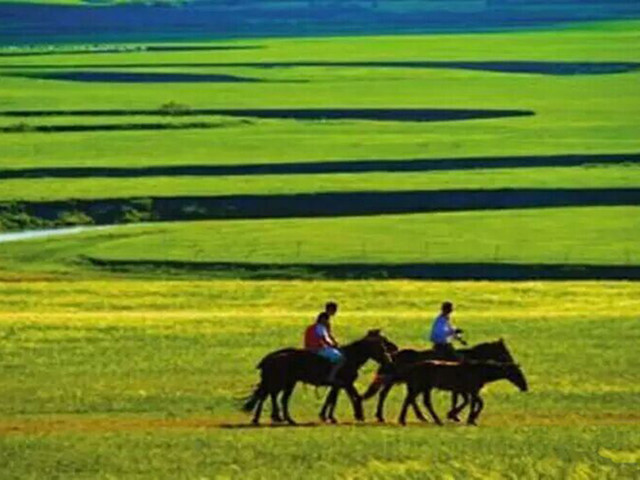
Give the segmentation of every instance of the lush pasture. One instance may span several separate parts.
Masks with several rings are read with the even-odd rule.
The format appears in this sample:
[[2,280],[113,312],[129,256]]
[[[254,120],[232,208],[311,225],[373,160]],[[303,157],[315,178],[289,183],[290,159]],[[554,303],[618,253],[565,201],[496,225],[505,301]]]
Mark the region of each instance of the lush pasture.
[[[281,194],[342,194],[370,192],[392,201],[411,191],[461,190],[456,198],[507,188],[516,200],[525,189],[600,189],[601,200],[579,207],[530,208],[426,213],[384,214],[384,204],[371,205],[369,216],[173,222],[120,226],[63,237],[0,244],[0,476],[8,478],[76,477],[81,478],[267,478],[277,473],[295,478],[638,478],[640,375],[638,358],[640,286],[623,282],[536,282],[288,281],[197,280],[188,277],[220,274],[207,271],[207,263],[290,265],[311,264],[335,266],[449,263],[465,268],[473,263],[633,268],[640,263],[640,209],[621,189],[634,195],[639,187],[640,38],[636,21],[541,31],[459,35],[274,39],[181,45],[183,50],[69,54],[70,46],[42,55],[0,54],[0,213],[12,229],[27,224],[48,207],[27,202],[60,201],[54,223],[92,223],[73,200],[120,199],[124,221],[154,219],[128,209],[127,199],[260,194],[266,211]],[[340,339],[350,342],[377,326],[401,346],[426,346],[425,332],[441,300],[452,299],[471,343],[504,337],[528,376],[531,391],[523,395],[505,383],[489,387],[480,428],[424,425],[309,425],[296,428],[250,428],[235,399],[247,394],[257,379],[255,364],[269,350],[300,343],[303,329],[328,298],[342,304],[334,326]],[[534,113],[528,116],[457,121],[298,120],[224,116],[198,109],[427,109],[514,110]],[[321,402],[312,388],[296,390],[292,415],[303,423],[315,422]],[[173,77],[174,82],[157,82],[162,74],[227,75],[261,80],[257,82],[184,82],[197,77]],[[134,273],[97,268],[96,262],[143,262]],[[69,76],[107,74],[120,76],[117,82],[82,82]],[[388,418],[395,421],[403,391],[398,387],[389,400]],[[202,268],[175,277],[167,261]],[[337,413],[343,421],[352,418],[344,397]],[[183,221],[201,207],[186,200]],[[601,154],[580,164],[566,155]],[[370,364],[357,384],[361,390],[372,377]],[[119,168],[122,178],[107,177],[104,168]],[[437,395],[437,410],[446,408],[447,396]],[[208,169],[194,176],[184,173],[195,167]],[[246,49],[203,50],[224,45]],[[423,167],[406,170],[414,159]]]
[[164,262],[214,262],[283,264],[339,264],[357,263],[391,265],[399,263],[457,262],[462,263],[485,262],[497,263],[506,262],[552,264],[635,265],[640,259],[640,248],[636,235],[640,227],[638,207],[595,207],[591,208],[562,208],[513,211],[463,212],[318,219],[230,220],[198,222],[175,222],[142,226],[126,226],[63,237],[2,244],[0,259],[8,269],[81,274],[88,266],[81,258],[88,256],[96,259]]
[[[537,478],[633,478],[637,473],[639,433],[636,405],[640,398],[637,356],[634,352],[639,339],[640,292],[634,283],[516,283],[332,282],[202,282],[118,281],[0,283],[0,330],[3,340],[1,379],[4,393],[0,399],[1,453],[5,478],[56,476],[97,477],[147,475],[164,478],[214,476],[261,478],[278,469],[294,477],[407,478],[478,477]],[[233,399],[247,392],[256,380],[255,362],[268,350],[299,343],[303,328],[326,298],[336,298],[343,306],[334,327],[344,342],[359,338],[368,327],[379,326],[399,345],[424,345],[424,335],[435,307],[443,297],[458,301],[458,323],[466,328],[473,343],[504,336],[528,376],[532,391],[523,395],[507,384],[495,384],[486,394],[487,405],[479,428],[423,425],[377,427],[369,421],[366,426],[325,426],[273,429],[230,429],[223,426],[247,423]],[[293,414],[300,422],[314,422],[321,402],[311,389],[299,388],[293,399]],[[389,419],[395,421],[403,391],[398,388],[389,401]],[[338,416],[347,421],[351,415],[343,397]],[[362,388],[371,379],[369,366],[358,385]],[[438,395],[438,410],[446,407],[446,395]]]
[[[1,127],[13,133],[0,133],[0,177],[0,200],[7,202],[63,201],[74,199],[244,195],[268,195],[365,192],[393,192],[459,190],[594,188],[637,188],[640,184],[636,155],[640,147],[638,45],[637,22],[622,22],[560,30],[494,34],[287,39],[180,45],[184,50],[64,54],[9,56],[0,58]],[[335,262],[502,262],[637,264],[638,209],[621,207],[530,211],[518,210],[373,218],[186,224],[98,234],[4,247],[3,259],[14,265],[30,258],[47,260],[36,266],[27,261],[26,269],[50,267],[72,269],[79,255],[113,258],[192,261]],[[199,109],[343,109],[347,108],[513,110],[535,113],[531,116],[453,121],[292,120],[202,114]],[[33,78],[75,74],[145,74],[231,75],[262,80],[256,83],[131,83],[126,75],[118,82],[87,82]],[[502,161],[513,156],[530,156],[514,168],[477,168],[401,171],[407,160],[437,161],[483,157]],[[280,164],[279,174],[224,175],[213,171],[195,176],[171,174],[170,168],[245,167]],[[365,160],[390,162],[381,172],[372,168],[311,174],[303,169],[338,162],[343,166]],[[629,154],[613,164],[564,165],[562,154]],[[140,170],[122,178],[104,178],[91,168],[157,168],[156,173]],[[71,204],[54,222],[92,222]],[[45,133],[32,130],[45,127],[98,128],[94,131]],[[63,167],[88,169],[78,178],[64,178]],[[206,128],[166,129],[195,122],[207,123]],[[27,168],[42,178],[11,178]],[[202,48],[228,45],[236,50],[207,50]],[[43,115],[27,116],[15,112],[41,110]],[[20,225],[19,212],[5,225]],[[128,130],[146,125],[158,130]],[[99,131],[116,125],[121,131]],[[57,252],[44,258],[42,251]]]
[[[535,111],[533,117],[420,124],[409,122],[303,122],[253,119],[244,125],[231,118],[227,128],[165,132],[94,132],[55,134],[27,133],[2,134],[2,168],[34,166],[104,165],[228,164],[270,162],[397,158],[427,158],[515,154],[610,153],[638,151],[640,134],[633,114],[638,108],[638,73],[566,76],[462,70],[455,68],[398,68],[393,62],[420,61],[459,61],[634,62],[640,60],[635,22],[614,27],[508,34],[261,40],[259,49],[180,52],[143,52],[7,57],[0,60],[1,81],[2,110],[157,109],[170,101],[193,108],[350,108],[449,108],[522,109]],[[75,71],[101,71],[111,72],[168,72],[229,74],[264,79],[265,83],[92,83],[21,78],[12,75]],[[74,117],[4,118],[1,124],[105,123],[101,118]],[[295,66],[296,61],[335,62],[391,62],[391,66]],[[293,62],[294,66],[263,68],[264,62]],[[252,45],[257,42],[234,42],[235,46]],[[136,121],[125,116],[120,123]],[[166,122],[186,121],[173,118]]]
[[255,194],[291,194],[317,192],[346,192],[472,189],[539,188],[614,188],[637,187],[640,179],[640,164],[625,166],[589,166],[585,167],[504,169],[419,173],[393,173],[389,172],[345,174],[252,175],[248,176],[184,176],[180,177],[162,176],[143,178],[29,179],[3,179],[0,183],[0,200],[25,200],[29,201],[104,198],[125,198],[151,194],[155,197]]

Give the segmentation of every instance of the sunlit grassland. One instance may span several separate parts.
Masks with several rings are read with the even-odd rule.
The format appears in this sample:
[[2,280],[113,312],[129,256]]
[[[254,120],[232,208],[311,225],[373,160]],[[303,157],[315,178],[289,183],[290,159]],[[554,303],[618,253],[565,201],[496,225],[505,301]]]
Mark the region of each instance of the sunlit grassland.
[[0,200],[20,200],[29,201],[104,198],[121,198],[150,196],[157,197],[256,194],[284,194],[336,192],[395,191],[459,189],[559,188],[620,188],[640,186],[640,167],[631,164],[627,166],[603,166],[507,169],[420,173],[394,173],[388,172],[368,173],[272,175],[225,176],[166,176],[134,178],[39,179],[8,179],[0,181]]
[[5,270],[76,274],[92,274],[82,259],[87,256],[108,260],[132,260],[200,262],[223,262],[287,264],[346,264],[350,263],[381,264],[449,262],[515,262],[519,263],[635,265],[640,257],[637,239],[640,226],[639,207],[580,207],[497,211],[392,215],[311,219],[235,220],[184,222],[119,227],[61,237],[3,244],[0,255]]
[[[630,283],[361,282],[220,282],[116,280],[102,281],[0,283],[0,334],[3,339],[1,379],[4,393],[0,399],[1,456],[9,478],[64,473],[77,476],[126,476],[142,473],[159,477],[223,475],[258,478],[275,469],[288,471],[296,478],[306,469],[310,478],[333,476],[396,478],[440,478],[447,473],[464,477],[496,475],[532,478],[540,477],[633,478],[640,436],[636,406],[640,396],[636,348],[640,335],[637,319],[640,309],[638,285]],[[425,346],[424,336],[438,303],[451,297],[458,305],[457,321],[474,343],[503,336],[527,374],[532,391],[523,395],[507,384],[497,384],[486,392],[486,408],[479,428],[421,426],[376,428],[372,425],[263,430],[219,428],[220,424],[247,423],[233,399],[247,392],[256,380],[255,362],[270,349],[299,344],[302,331],[322,303],[332,297],[343,306],[333,328],[344,343],[357,338],[371,327],[382,327],[390,338],[401,345]],[[311,389],[298,388],[293,399],[293,415],[302,422],[314,421],[321,402]],[[403,389],[397,389],[389,399],[388,418],[395,421]],[[352,413],[342,398],[338,417],[349,421]],[[358,386],[367,385],[373,367],[369,365]],[[445,409],[447,396],[438,394],[438,410]],[[633,460],[628,464],[613,462],[611,458]]]
[[[84,165],[222,164],[392,158],[428,158],[490,155],[637,152],[640,133],[634,114],[639,108],[638,73],[560,76],[441,69],[358,67],[317,67],[267,68],[192,66],[201,63],[242,63],[278,61],[368,61],[454,60],[515,61],[638,61],[636,23],[628,22],[612,28],[475,35],[459,35],[263,40],[259,49],[226,51],[105,53],[1,59],[0,74],[41,73],[49,69],[14,69],[15,65],[54,65],[56,70],[67,68],[97,70],[92,65],[123,65],[108,71],[133,71],[133,66],[149,65],[141,71],[233,74],[267,80],[263,83],[162,84],[92,83],[46,80],[3,76],[0,84],[1,110],[43,109],[60,110],[157,108],[171,101],[194,108],[240,108],[422,108],[522,109],[535,111],[534,117],[453,122],[418,123],[402,122],[302,122],[279,120],[254,120],[241,124],[232,118],[220,129],[152,132],[25,133],[1,134],[1,168]],[[1,125],[78,124],[106,123],[102,117],[1,118]],[[184,122],[207,117],[164,117],[166,122]],[[106,120],[112,122],[150,121],[127,116]]]

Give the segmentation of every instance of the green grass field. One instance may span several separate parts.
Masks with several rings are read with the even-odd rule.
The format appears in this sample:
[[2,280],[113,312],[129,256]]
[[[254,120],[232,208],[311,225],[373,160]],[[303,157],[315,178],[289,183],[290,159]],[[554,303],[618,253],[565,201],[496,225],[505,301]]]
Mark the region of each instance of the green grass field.
[[[63,476],[104,478],[143,475],[156,478],[201,477],[262,478],[277,469],[294,477],[393,478],[487,478],[634,478],[637,474],[640,437],[636,404],[640,400],[638,360],[634,352],[640,335],[637,323],[640,293],[635,283],[563,283],[291,282],[114,281],[0,283],[0,330],[3,340],[2,397],[0,401],[0,427],[5,478]],[[403,390],[393,391],[388,403],[389,427],[376,427],[371,420],[364,426],[321,426],[290,429],[231,429],[223,426],[248,422],[233,399],[247,393],[256,380],[255,364],[268,350],[299,343],[304,327],[325,298],[335,298],[344,306],[335,323],[337,335],[346,342],[358,338],[369,327],[382,327],[388,336],[401,345],[421,346],[434,309],[442,298],[459,298],[458,320],[475,343],[504,336],[527,375],[532,391],[523,395],[507,384],[496,384],[486,392],[486,408],[479,428],[411,424],[405,428],[394,426]],[[321,402],[311,389],[297,389],[291,411],[300,422],[314,421]],[[349,422],[352,415],[344,397],[339,406],[339,419]],[[371,378],[370,365],[358,385],[363,388]],[[438,393],[438,410],[444,410],[448,397]],[[370,419],[374,406],[366,404]]]
[[[80,201],[118,200],[121,211],[106,223],[154,220],[150,199],[260,195],[267,211],[277,195],[372,193],[394,202],[405,192],[460,190],[459,196],[505,189],[517,195],[527,189],[603,189],[584,205],[542,207],[438,211],[385,214],[383,204],[372,205],[367,216],[313,218],[219,219],[225,212],[210,212],[218,220],[186,221],[203,206],[184,200],[179,221],[114,226],[70,235],[1,243],[0,247],[0,478],[327,478],[638,479],[640,451],[640,366],[636,352],[640,334],[640,285],[633,281],[598,281],[597,269],[639,269],[640,206],[621,193],[639,191],[640,38],[637,21],[601,23],[535,31],[486,34],[264,39],[202,45],[261,46],[257,49],[166,52],[63,53],[82,46],[60,45],[45,55],[0,55],[0,230],[94,223],[106,207],[96,202],[81,212]],[[237,403],[257,382],[256,362],[269,351],[301,342],[303,330],[328,298],[342,305],[333,328],[345,343],[378,326],[398,345],[428,348],[425,335],[441,301],[454,300],[458,322],[473,343],[504,337],[528,377],[531,391],[525,394],[502,382],[488,388],[479,428],[395,423],[404,389],[398,387],[389,397],[386,427],[372,422],[373,404],[366,404],[367,424],[353,424],[345,397],[337,407],[342,426],[316,424],[323,391],[298,387],[291,408],[301,428],[250,428]],[[301,120],[227,116],[196,111],[197,109],[453,109],[530,111],[530,116],[451,121]],[[391,266],[442,263],[470,269],[474,264],[583,269],[590,281],[451,282],[379,280]],[[34,77],[77,72],[219,74],[262,79],[255,83],[143,83],[66,81]],[[383,274],[358,281],[310,280],[300,264],[347,268],[354,263],[379,268]],[[237,265],[288,266],[287,281],[250,279]],[[496,62],[514,69],[523,61],[539,72],[495,71]],[[629,64],[612,73],[588,71],[611,62]],[[357,385],[361,391],[371,380],[375,365],[367,365]],[[425,62],[486,62],[472,65],[397,65]],[[37,128],[84,128],[82,132],[37,132]],[[438,393],[436,409],[444,412],[449,397]],[[168,128],[203,121],[208,128]],[[121,177],[105,177],[105,168],[120,169]],[[574,155],[594,155],[584,162],[571,163]],[[120,262],[139,265],[129,270],[114,268]],[[207,267],[222,262],[232,265],[223,271]],[[277,173],[251,172],[261,165]],[[424,166],[403,171],[414,160]],[[209,169],[191,176],[191,168]]]
[[596,207],[592,208],[564,208],[523,210],[515,214],[511,211],[465,212],[357,217],[348,217],[349,229],[345,231],[345,218],[257,220],[229,220],[202,222],[174,222],[136,227],[130,226],[84,233],[58,238],[9,243],[3,246],[0,256],[5,270],[43,271],[78,275],[91,274],[81,260],[85,256],[105,260],[257,263],[276,264],[343,264],[354,263],[379,264],[446,262],[503,262],[557,264],[636,265],[640,259],[640,248],[634,234],[640,229],[638,207]]
[[[636,158],[640,135],[636,112],[640,107],[639,72],[589,74],[583,65],[570,75],[551,74],[550,65],[571,65],[576,62],[635,62],[640,59],[635,22],[616,22],[562,30],[493,34],[286,39],[228,42],[230,46],[261,46],[257,49],[178,52],[139,51],[3,57],[0,67],[3,112],[48,110],[48,116],[0,116],[0,127],[21,130],[0,135],[0,169],[8,172],[85,167],[83,178],[5,178],[0,183],[0,201],[11,202],[65,201],[74,199],[289,194],[309,193],[568,188],[639,188],[640,178]],[[493,261],[638,264],[633,238],[639,234],[638,212],[621,206],[609,210],[597,207],[568,210],[477,212],[367,219],[288,220],[154,227],[142,236],[104,245],[105,232],[76,239],[50,239],[46,245],[61,253],[67,263],[88,252],[117,257],[190,261],[264,261],[283,263],[297,259],[312,262],[359,260],[371,262],[434,261]],[[235,118],[194,112],[213,108],[362,108],[511,109],[535,112],[534,116],[441,122]],[[289,163],[293,170],[326,162],[391,161],[444,160],[484,157],[498,159],[527,156],[517,168],[487,168],[401,172],[388,165],[383,172],[289,173],[284,170]],[[265,83],[128,83],[65,81],[28,77],[55,73],[92,72],[224,74],[263,79]],[[170,173],[131,173],[121,179],[92,177],[90,168],[236,167],[281,164],[280,174],[174,176]],[[400,62],[552,62],[535,73],[463,69],[464,63],[425,68]],[[623,155],[614,164],[563,165],[562,154]],[[40,133],[30,127],[120,125],[125,131]],[[218,126],[205,129],[126,131],[127,125],[149,124],[176,125],[199,121]],[[6,247],[14,258],[37,257],[42,241]],[[89,217],[75,214],[72,205],[52,223],[92,221]],[[190,116],[160,115],[163,104],[179,105]],[[108,110],[107,115],[74,115],[73,110]],[[481,245],[469,250],[466,245],[480,230]],[[315,238],[319,225],[333,232],[324,239]],[[141,109],[159,112],[153,115],[126,114]],[[557,244],[550,248],[545,245],[557,232]],[[556,166],[544,159],[549,156],[559,159]],[[20,225],[16,215],[6,225]],[[415,217],[421,219],[420,225],[409,226]]]

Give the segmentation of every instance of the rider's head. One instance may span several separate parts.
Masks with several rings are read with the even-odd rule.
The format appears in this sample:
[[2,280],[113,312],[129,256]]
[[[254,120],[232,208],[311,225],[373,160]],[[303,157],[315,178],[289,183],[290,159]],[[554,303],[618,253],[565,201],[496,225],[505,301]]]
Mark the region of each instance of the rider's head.
[[442,314],[446,315],[450,314],[453,310],[453,304],[449,301],[444,301],[441,306],[441,310]]
[[337,313],[338,307],[337,303],[336,303],[332,301],[326,303],[325,307],[325,311],[329,316],[333,316]]
[[327,324],[329,320],[329,314],[328,316],[327,312],[321,312],[318,316],[316,320],[316,323],[325,324]]

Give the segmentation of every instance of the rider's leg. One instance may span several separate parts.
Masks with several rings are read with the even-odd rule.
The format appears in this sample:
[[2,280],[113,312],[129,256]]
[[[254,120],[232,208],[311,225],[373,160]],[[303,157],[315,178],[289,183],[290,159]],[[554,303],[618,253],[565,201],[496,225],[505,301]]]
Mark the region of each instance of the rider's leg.
[[331,353],[328,356],[329,360],[334,364],[331,370],[327,379],[327,382],[331,384],[335,383],[337,374],[340,369],[341,369],[345,362],[344,356],[336,349],[331,349]]

